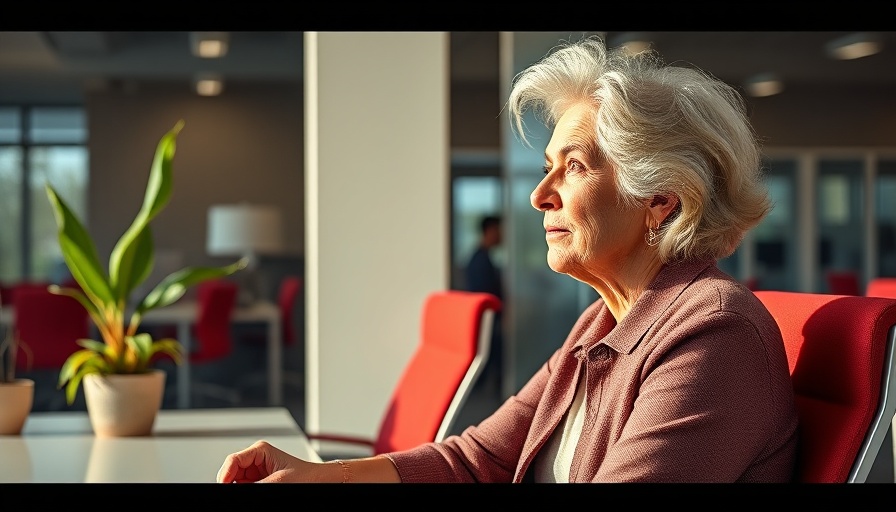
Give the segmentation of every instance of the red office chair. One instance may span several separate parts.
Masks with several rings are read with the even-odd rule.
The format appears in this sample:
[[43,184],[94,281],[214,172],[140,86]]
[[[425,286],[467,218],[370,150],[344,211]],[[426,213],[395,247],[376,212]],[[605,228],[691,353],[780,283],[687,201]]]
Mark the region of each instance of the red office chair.
[[865,296],[872,297],[896,298],[896,277],[877,277],[879,278],[874,278],[867,284]]
[[825,275],[828,288],[828,293],[836,295],[861,295],[860,290],[858,274],[854,271],[848,270],[828,270]]
[[14,325],[15,334],[19,342],[19,352],[16,362],[17,368],[22,370],[37,369],[60,369],[67,358],[80,348],[76,343],[77,339],[90,338],[90,320],[87,310],[75,299],[71,297],[52,293],[43,287],[17,287],[15,294]]
[[[223,279],[216,279],[199,283],[196,288],[198,305],[197,320],[193,327],[192,338],[194,344],[189,355],[191,367],[201,371],[206,369],[213,370],[211,364],[224,361],[233,351],[232,326],[231,321],[238,294],[238,285],[234,282]],[[236,390],[206,381],[194,379],[191,383],[191,394],[200,397],[204,395],[223,400],[233,405],[240,404],[241,396]]]
[[35,290],[46,291],[51,283],[43,281],[20,281],[9,286],[8,285],[4,291],[3,304],[9,306],[14,306],[15,304],[16,295],[21,291]]
[[[376,439],[366,439],[352,436],[315,432],[307,433],[310,440],[344,443],[367,450],[373,454],[411,448],[427,442],[440,441],[448,435],[477,378],[481,373],[488,358],[494,314],[502,308],[501,300],[492,294],[451,290],[432,293],[426,299],[423,309],[419,345],[405,368],[395,388],[380,424]],[[333,458],[321,452],[322,459]]]
[[[302,290],[303,280],[297,276],[290,275],[283,278],[280,285],[277,302],[281,320],[281,332],[284,349],[295,345],[297,338],[293,319],[296,302]],[[240,379],[238,387],[242,389],[267,383],[267,372],[254,372]],[[283,382],[290,385],[300,393],[304,390],[304,374],[300,372],[286,372],[282,373]],[[255,333],[248,333],[240,337],[240,341],[267,348],[267,334],[259,335]]]
[[896,389],[894,351],[896,340],[896,299],[777,291],[756,291],[756,295],[770,311],[781,329],[793,381],[800,424],[800,443],[795,478],[797,482],[828,483],[865,482],[896,412]]
[[4,283],[0,283],[0,306],[7,306],[12,305],[12,286]]
[[64,409],[65,401],[64,391],[55,388],[56,374],[69,356],[81,348],[75,341],[90,337],[90,321],[88,312],[77,300],[69,296],[53,294],[44,286],[22,286],[15,290],[14,323],[14,332],[19,344],[16,359],[16,367],[22,377],[27,376],[31,372],[36,372],[33,376],[48,374],[45,378],[34,378],[39,387],[43,381],[51,381],[54,385],[47,390],[48,404],[34,406],[39,408]]

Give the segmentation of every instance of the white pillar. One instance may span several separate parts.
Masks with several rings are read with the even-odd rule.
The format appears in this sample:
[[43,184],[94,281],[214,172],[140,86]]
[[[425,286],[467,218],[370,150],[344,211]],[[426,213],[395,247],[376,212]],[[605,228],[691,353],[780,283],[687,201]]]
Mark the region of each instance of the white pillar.
[[449,286],[449,72],[448,33],[439,32],[308,32],[305,37],[306,301],[306,429],[369,436],[376,433],[390,394],[418,341],[420,314],[426,294]]

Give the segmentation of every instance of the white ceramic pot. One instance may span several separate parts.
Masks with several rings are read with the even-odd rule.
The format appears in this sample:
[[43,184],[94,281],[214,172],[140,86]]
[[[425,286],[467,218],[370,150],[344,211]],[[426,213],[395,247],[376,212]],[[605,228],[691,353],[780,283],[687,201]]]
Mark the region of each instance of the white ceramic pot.
[[0,435],[20,435],[33,405],[34,389],[34,381],[30,379],[17,379],[8,383],[0,383]]
[[122,437],[151,435],[158,411],[161,407],[164,391],[166,373],[161,370],[155,369],[141,374],[87,375],[83,381],[85,397],[88,414],[94,433],[97,437]]

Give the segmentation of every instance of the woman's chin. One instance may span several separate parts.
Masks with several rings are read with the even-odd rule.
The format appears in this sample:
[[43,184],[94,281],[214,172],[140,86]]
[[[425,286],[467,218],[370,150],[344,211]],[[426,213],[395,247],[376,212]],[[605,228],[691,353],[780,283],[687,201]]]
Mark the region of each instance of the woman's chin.
[[549,253],[547,258],[547,262],[550,269],[555,272],[563,274],[567,273],[568,265],[565,259],[559,257],[553,256]]

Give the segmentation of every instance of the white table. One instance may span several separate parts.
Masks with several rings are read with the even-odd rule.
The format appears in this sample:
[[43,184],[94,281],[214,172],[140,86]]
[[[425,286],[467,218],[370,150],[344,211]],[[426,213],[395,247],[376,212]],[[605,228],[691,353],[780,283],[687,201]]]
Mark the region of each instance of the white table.
[[[282,372],[283,364],[281,332],[281,315],[277,305],[269,301],[259,301],[247,306],[237,305],[232,316],[232,323],[255,323],[259,322],[267,324],[267,363],[268,385],[268,403],[272,406],[279,406],[283,404],[282,395]],[[171,305],[146,312],[142,318],[141,325],[173,324],[177,326],[177,337],[188,352],[192,346],[192,325],[197,317],[198,303],[194,300],[181,300]],[[188,358],[184,358],[183,363],[177,366],[178,395],[177,399],[179,408],[190,408],[190,367]]]
[[[237,305],[232,316],[232,323],[267,323],[267,363],[268,385],[268,405],[279,406],[283,404],[283,395],[282,376],[283,362],[281,332],[281,317],[279,309],[275,303],[268,301],[259,301],[247,306]],[[192,325],[197,317],[198,303],[194,300],[183,299],[168,306],[151,310],[144,314],[141,325],[177,325],[177,339],[189,350],[192,345]],[[184,358],[183,363],[177,366],[178,384],[178,408],[190,408],[190,366],[188,358]],[[14,320],[14,309],[8,306],[0,309],[0,325],[10,327]]]
[[161,410],[156,420],[153,435],[145,437],[101,438],[94,437],[86,411],[36,412],[30,415],[20,436],[0,436],[0,452],[3,462],[0,466],[0,483],[76,483],[89,482],[112,483],[214,483],[217,472],[227,455],[245,448],[257,441],[263,439],[295,456],[312,461],[321,460],[296,422],[284,407],[228,409]]

